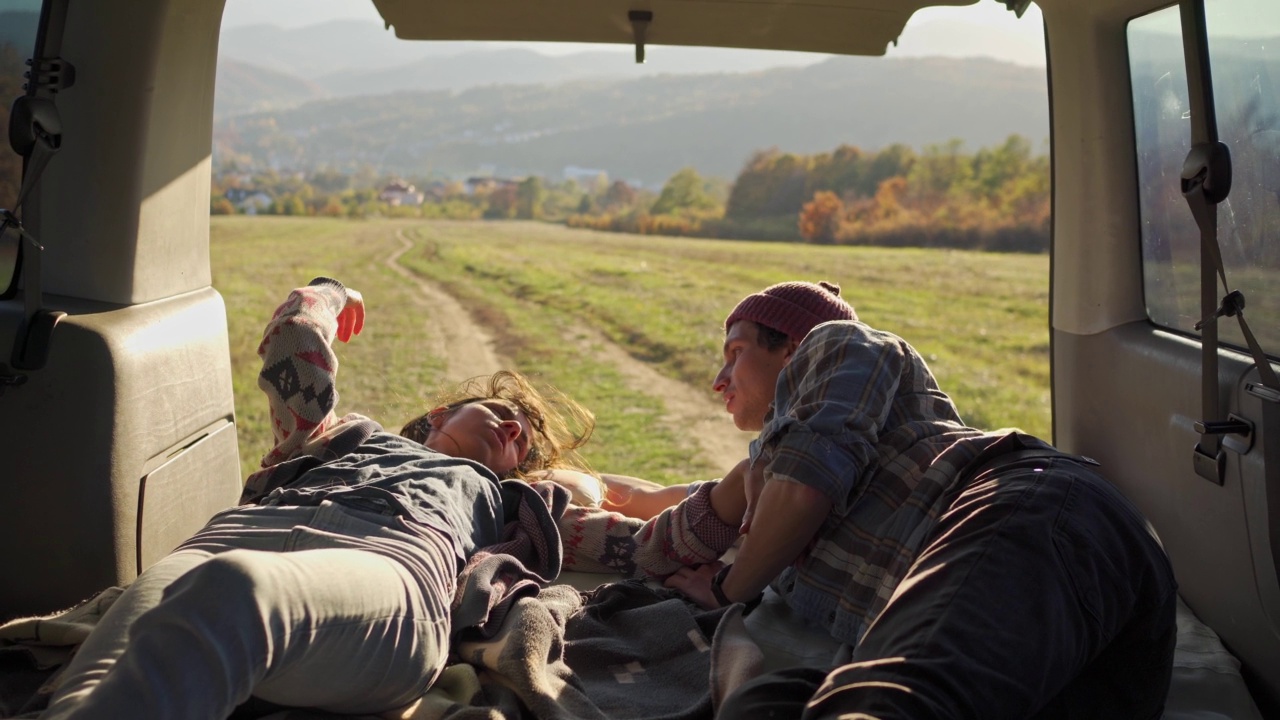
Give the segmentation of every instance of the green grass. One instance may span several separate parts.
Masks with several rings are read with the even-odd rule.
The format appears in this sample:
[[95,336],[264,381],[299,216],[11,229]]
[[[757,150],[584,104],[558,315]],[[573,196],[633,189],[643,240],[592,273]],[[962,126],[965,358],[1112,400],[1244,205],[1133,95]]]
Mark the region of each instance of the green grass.
[[412,303],[410,287],[381,262],[397,246],[397,229],[416,244],[400,263],[420,275],[441,283],[496,331],[500,349],[518,368],[558,387],[596,412],[600,424],[586,457],[595,468],[673,481],[705,476],[718,470],[689,462],[694,446],[687,433],[660,425],[660,400],[627,389],[616,371],[565,336],[574,326],[593,326],[663,373],[709,391],[718,366],[723,317],[742,296],[776,282],[793,279],[834,280],[867,323],[901,335],[920,350],[968,423],[983,428],[1014,426],[1049,437],[1048,260],[1046,256],[702,240],[598,233],[539,223],[428,222],[216,218],[211,229],[216,286],[228,300],[242,456],[252,468],[270,441],[258,392],[254,351],[262,325],[287,290],[319,274],[330,274],[366,293],[371,329],[339,353],[343,363],[341,411],[360,411],[393,426],[416,413],[442,378],[442,359],[426,356],[415,340],[415,329],[430,318],[402,311]]
[[223,295],[227,307],[241,462],[245,474],[255,469],[272,442],[266,403],[256,384],[260,365],[256,352],[263,327],[289,291],[320,275],[333,276],[358,289],[376,289],[366,295],[369,315],[377,318],[356,341],[337,349],[341,363],[339,412],[359,412],[381,420],[390,427],[413,416],[423,404],[424,391],[437,387],[444,368],[443,358],[431,356],[420,340],[421,314],[399,311],[412,303],[412,289],[382,261],[398,247],[393,222],[366,223],[317,219],[229,217],[216,219],[211,225],[211,251],[214,287]]

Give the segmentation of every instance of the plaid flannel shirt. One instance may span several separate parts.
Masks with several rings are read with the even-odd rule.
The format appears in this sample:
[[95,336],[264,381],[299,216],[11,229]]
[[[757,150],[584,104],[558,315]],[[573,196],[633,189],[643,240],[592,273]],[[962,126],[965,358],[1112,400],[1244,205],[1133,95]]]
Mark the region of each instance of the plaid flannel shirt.
[[[965,468],[987,448],[1010,433],[986,434],[964,425],[950,399],[940,389],[922,357],[903,339],[858,322],[839,321],[822,324],[809,333],[780,375],[774,401],[761,434],[751,445],[752,462],[764,462],[766,480],[803,483],[825,494],[834,505],[808,549],[773,585],[802,617],[827,629],[836,639],[855,644],[887,602],[922,548],[923,542],[950,500],[950,491],[966,478]],[[1026,442],[1043,445],[1029,436],[1015,435],[1014,450]]]

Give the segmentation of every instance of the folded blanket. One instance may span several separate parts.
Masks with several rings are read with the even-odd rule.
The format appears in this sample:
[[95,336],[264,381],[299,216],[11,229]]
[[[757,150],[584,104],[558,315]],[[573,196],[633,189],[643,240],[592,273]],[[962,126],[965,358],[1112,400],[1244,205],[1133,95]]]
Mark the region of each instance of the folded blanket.
[[706,612],[669,590],[651,588],[638,581],[613,582],[585,595],[564,584],[542,589],[521,576],[521,564],[507,555],[475,557],[463,572],[453,607],[455,664],[446,669],[444,676],[417,704],[387,716],[411,720],[458,720],[469,718],[563,720],[584,720],[626,716],[640,720],[691,720],[713,717],[716,706],[727,694],[760,671],[761,654],[746,632],[739,605]]
[[[711,717],[722,698],[760,672],[762,653],[748,636],[739,605],[707,612],[673,592],[632,580],[605,585],[585,594],[567,585],[542,586],[539,576],[510,555],[478,553],[463,571],[451,609],[453,662],[419,702],[382,716],[410,720],[518,720],[528,718],[552,720],[591,720],[623,716],[640,720],[694,720]],[[14,664],[4,665],[5,696],[15,702],[0,705],[0,715],[39,714],[56,685],[55,669],[85,637],[122,590],[113,588],[70,611],[53,616],[18,620],[0,627],[0,644],[47,663],[37,675],[13,672]],[[271,720],[297,720],[338,717],[312,710],[281,710]]]
[[710,718],[723,697],[759,672],[763,655],[747,634],[741,615],[741,604],[707,612],[671,590],[651,587],[639,581],[624,581],[598,587],[581,611],[569,618],[566,628],[566,661],[584,687],[586,694],[607,717],[681,719]]
[[50,697],[57,688],[61,668],[96,625],[98,621],[123,592],[123,588],[111,587],[71,609],[49,615],[14,619],[0,626],[0,717],[34,717],[47,706]]

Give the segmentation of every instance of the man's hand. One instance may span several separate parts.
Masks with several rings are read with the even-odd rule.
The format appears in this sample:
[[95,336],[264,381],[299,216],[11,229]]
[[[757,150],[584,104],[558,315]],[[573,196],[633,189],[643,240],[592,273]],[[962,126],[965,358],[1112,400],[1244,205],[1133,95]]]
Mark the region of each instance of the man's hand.
[[827,496],[812,487],[787,479],[773,478],[759,491],[758,502],[760,510],[750,522],[751,532],[745,535],[736,555],[734,563],[721,582],[721,589],[728,599],[738,600],[755,597],[789,565],[799,557],[827,518],[833,503]]
[[712,581],[716,574],[723,568],[723,564],[717,561],[694,568],[683,567],[664,581],[664,586],[679,591],[705,609],[715,609],[721,606],[714,596],[711,589]]
[[349,342],[352,336],[359,334],[363,329],[365,314],[364,302],[361,293],[351,288],[346,288],[346,304],[337,317],[337,338],[343,342]]

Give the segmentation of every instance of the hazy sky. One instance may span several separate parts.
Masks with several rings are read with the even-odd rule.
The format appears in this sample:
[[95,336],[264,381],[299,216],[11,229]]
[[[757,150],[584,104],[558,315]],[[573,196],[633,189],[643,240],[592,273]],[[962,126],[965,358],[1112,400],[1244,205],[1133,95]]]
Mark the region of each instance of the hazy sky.
[[[886,54],[892,56],[940,55],[958,57],[985,55],[1025,65],[1044,66],[1044,50],[1041,15],[1034,3],[1020,19],[993,0],[981,0],[974,6],[929,8],[919,12],[909,21],[896,47],[890,47]],[[370,0],[226,0],[223,25],[229,27],[257,24],[272,24],[287,28],[299,27],[337,19],[358,19],[381,23],[381,19]],[[530,47],[547,54],[560,54],[588,49],[594,46],[557,43],[507,43]],[[763,51],[730,50],[725,52],[745,52],[768,53]],[[965,25],[972,26],[974,31],[966,31]]]

